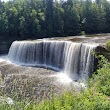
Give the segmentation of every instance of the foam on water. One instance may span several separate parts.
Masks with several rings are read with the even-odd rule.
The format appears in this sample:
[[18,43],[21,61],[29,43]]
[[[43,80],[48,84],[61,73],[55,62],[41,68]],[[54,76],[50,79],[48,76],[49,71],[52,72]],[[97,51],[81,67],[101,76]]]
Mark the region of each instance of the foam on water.
[[72,79],[67,76],[67,75],[63,73],[59,73],[57,74],[58,80],[59,81],[67,84],[72,82]]
[[8,55],[0,55],[0,62],[6,61],[11,63],[8,58]]

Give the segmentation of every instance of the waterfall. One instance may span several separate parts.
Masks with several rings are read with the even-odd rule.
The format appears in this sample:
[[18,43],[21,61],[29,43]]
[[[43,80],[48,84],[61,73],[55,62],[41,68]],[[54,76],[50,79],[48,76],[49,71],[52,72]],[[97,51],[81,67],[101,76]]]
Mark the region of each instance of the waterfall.
[[94,50],[95,49],[97,45],[93,45],[85,43],[86,44],[82,44],[81,48],[80,61],[80,74],[83,73],[84,74],[88,74],[86,75],[91,76],[91,74],[94,70],[94,58],[93,54]]
[[94,58],[92,54],[92,52],[96,47],[96,45],[92,44],[90,45],[86,43],[77,43],[69,41],[65,41],[45,40],[38,40],[34,41],[17,41],[13,42],[10,48],[8,56],[9,56],[10,61],[23,65],[30,66],[37,66],[54,69],[58,71],[62,71],[63,73],[68,75],[70,77],[75,80],[78,80],[80,76],[81,77],[83,77],[85,75],[90,76],[94,69]]

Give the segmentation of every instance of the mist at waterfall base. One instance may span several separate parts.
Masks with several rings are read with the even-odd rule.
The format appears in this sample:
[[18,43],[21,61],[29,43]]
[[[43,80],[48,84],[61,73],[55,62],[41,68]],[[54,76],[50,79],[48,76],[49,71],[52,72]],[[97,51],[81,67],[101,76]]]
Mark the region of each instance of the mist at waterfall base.
[[88,76],[90,76],[94,70],[94,58],[92,54],[97,45],[93,44],[83,43],[77,43],[69,41],[65,41],[45,40],[37,40],[35,41],[17,41],[13,42],[10,48],[8,56],[9,60],[14,63],[21,65],[28,66],[36,66],[46,68],[48,69],[49,68],[54,70],[57,71],[57,75],[61,82],[65,83],[69,83],[73,81],[79,81],[85,83],[86,80]]

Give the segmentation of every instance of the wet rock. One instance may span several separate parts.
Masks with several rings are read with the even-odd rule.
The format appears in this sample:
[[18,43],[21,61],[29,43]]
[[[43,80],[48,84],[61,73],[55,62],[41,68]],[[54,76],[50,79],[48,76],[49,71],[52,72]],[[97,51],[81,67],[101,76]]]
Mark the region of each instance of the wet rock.
[[110,61],[110,53],[105,47],[105,45],[101,45],[97,46],[96,50],[95,50],[97,55],[102,55]]

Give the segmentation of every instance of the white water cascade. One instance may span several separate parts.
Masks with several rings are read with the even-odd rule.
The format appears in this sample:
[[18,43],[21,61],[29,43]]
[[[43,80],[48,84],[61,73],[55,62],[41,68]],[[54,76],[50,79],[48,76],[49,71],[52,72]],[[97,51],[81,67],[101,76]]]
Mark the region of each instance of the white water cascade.
[[69,41],[58,41],[52,40],[54,41],[48,40],[37,40],[35,41],[17,41],[13,42],[10,48],[8,56],[9,56],[10,61],[23,65],[30,66],[37,66],[49,68],[62,72],[70,77],[75,80],[77,80],[85,75],[91,75],[94,69],[94,58],[92,54],[92,52],[96,47],[97,46],[93,44],[81,43],[77,43]]

